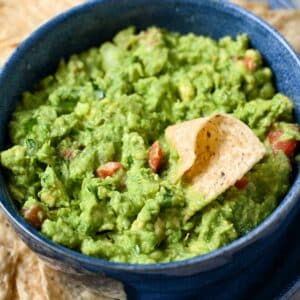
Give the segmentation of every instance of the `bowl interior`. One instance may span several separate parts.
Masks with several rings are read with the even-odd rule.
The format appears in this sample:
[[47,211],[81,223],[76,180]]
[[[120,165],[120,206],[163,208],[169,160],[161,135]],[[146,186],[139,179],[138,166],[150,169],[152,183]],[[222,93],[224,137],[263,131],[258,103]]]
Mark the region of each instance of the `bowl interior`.
[[[100,1],[91,1],[59,16],[48,23],[33,34],[20,46],[6,65],[0,75],[0,149],[4,149],[8,142],[7,131],[7,123],[23,91],[32,88],[33,84],[46,75],[54,71],[60,58],[69,56],[91,47],[100,45],[103,41],[110,40],[117,31],[131,25],[135,25],[139,30],[152,25],[158,26],[183,33],[191,32],[210,36],[216,39],[228,35],[235,36],[241,33],[247,33],[250,37],[252,46],[261,52],[266,62],[272,69],[275,75],[275,82],[278,90],[293,99],[295,106],[295,113],[298,123],[300,119],[300,63],[296,55],[289,47],[286,42],[262,21],[250,14],[226,2],[199,0],[154,0],[150,1],[144,0],[104,0]],[[17,212],[9,196],[1,174],[0,179],[0,199],[2,204],[20,227],[24,227],[33,232],[19,217],[15,216]],[[287,214],[296,200],[290,196],[289,200],[285,199],[278,210],[285,208]],[[268,226],[263,224],[253,233],[248,234],[248,238],[255,238]],[[230,250],[244,242],[243,238],[226,247]],[[296,182],[300,181],[297,169]],[[210,254],[202,259],[214,257]],[[274,215],[272,220],[278,217]],[[296,187],[292,192],[296,192]]]

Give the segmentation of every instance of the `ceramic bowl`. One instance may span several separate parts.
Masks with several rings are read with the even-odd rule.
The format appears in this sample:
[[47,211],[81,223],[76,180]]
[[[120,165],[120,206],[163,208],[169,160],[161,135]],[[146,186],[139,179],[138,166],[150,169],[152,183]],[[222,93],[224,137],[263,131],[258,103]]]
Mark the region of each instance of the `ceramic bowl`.
[[[266,62],[273,70],[277,89],[294,100],[296,120],[300,120],[300,60],[284,39],[274,30],[261,20],[240,8],[223,1],[191,0],[101,0],[89,1],[54,18],[32,34],[20,46],[5,65],[0,75],[0,149],[7,147],[7,124],[23,91],[29,89],[42,77],[54,71],[57,66],[59,59],[89,48],[112,38],[117,31],[133,24],[139,29],[154,25],[183,33],[191,32],[209,36],[216,39],[226,35],[235,36],[240,33],[247,33],[250,37],[252,45],[261,52]],[[44,259],[48,260],[52,265],[68,271],[97,274],[104,273],[123,282],[125,286],[129,299],[225,299],[241,297],[253,289],[278,252],[289,224],[295,217],[299,209],[300,178],[297,166],[293,183],[288,193],[277,208],[262,224],[245,236],[222,248],[209,254],[178,262],[143,265],[116,263],[89,257],[58,245],[43,237],[20,217],[7,190],[3,175],[0,174],[0,199],[1,205],[14,228],[29,247]]]

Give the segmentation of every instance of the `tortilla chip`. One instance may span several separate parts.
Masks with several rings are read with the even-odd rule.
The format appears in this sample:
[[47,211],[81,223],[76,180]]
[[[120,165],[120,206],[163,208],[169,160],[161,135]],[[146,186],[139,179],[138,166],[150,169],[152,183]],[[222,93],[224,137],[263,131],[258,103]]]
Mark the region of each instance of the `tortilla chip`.
[[0,209],[0,300],[28,300],[34,299],[37,300],[48,300],[52,299],[67,300],[98,300],[126,299],[126,295],[120,282],[100,275],[96,278],[85,275],[70,275],[57,270],[52,269],[27,247],[18,237]]
[[299,54],[300,52],[300,36],[299,32],[300,22],[300,10],[270,10],[264,17],[266,21],[270,23],[274,27],[283,34],[283,35]]
[[197,138],[199,132],[205,125],[209,118],[200,118],[167,127],[165,131],[165,135],[167,140],[176,150],[180,157],[179,158],[175,180],[176,181],[185,174],[186,171],[190,169],[193,165],[196,159],[196,155],[195,151]]
[[259,140],[249,127],[239,120],[224,114],[216,114],[210,117],[197,119],[170,126],[166,130],[165,134],[167,140],[171,146],[175,148],[179,156],[178,166],[176,180],[182,177],[184,177],[192,192],[199,196],[205,203],[214,199],[230,187],[234,185],[236,181],[242,178],[265,154],[265,147]]
[[[122,288],[122,284],[112,279],[107,278],[105,282],[103,280],[104,276],[100,276],[96,279],[83,275],[68,274],[51,268],[48,264],[41,260],[28,248],[23,243],[23,249],[19,248],[19,258],[16,275],[16,293],[19,299],[26,300],[36,299],[37,300],[48,300],[52,299],[67,300],[101,300],[126,299],[126,295]],[[92,281],[97,281],[97,285],[91,286]]]
[[272,10],[267,3],[257,2],[252,2],[241,0],[232,0],[232,2],[241,6],[257,15],[262,18],[279,31],[288,41],[294,48],[300,54],[300,37],[298,29],[300,25],[300,10],[288,9]]
[[41,273],[39,267],[39,260],[35,254],[31,250],[24,246],[22,250],[19,253],[19,259],[16,272],[16,279],[15,277],[16,285],[16,292],[21,300],[31,300],[33,299],[38,300],[50,300],[46,293],[45,288],[41,283]]
[[14,282],[14,278],[16,263],[16,257],[14,254],[13,250],[11,249],[6,248],[0,245],[0,300],[14,299],[12,297]]
[[12,228],[8,221],[5,217],[3,212],[2,212],[0,208],[0,245],[6,247],[10,248],[14,248],[18,238],[16,234]]
[[67,9],[73,6],[84,2],[84,0],[61,0],[57,1],[49,0],[14,0],[4,1],[0,1],[0,66],[4,63],[14,50],[24,39],[31,32],[50,18]]
[[[114,280],[110,279],[106,282],[106,285],[101,282],[104,276],[100,276],[96,279],[85,275],[72,275],[61,272],[58,272],[50,267],[44,262],[40,261],[39,264],[40,271],[42,275],[42,285],[46,288],[46,293],[49,299],[74,300],[105,300],[122,299],[126,299],[125,293],[120,291],[122,291],[122,286]],[[98,284],[92,287],[92,283],[96,280]],[[107,289],[109,293],[105,294],[105,289]]]
[[238,5],[243,7],[248,10],[252,11],[254,13],[259,15],[264,13],[270,9],[270,7],[268,3],[266,2],[252,2],[244,0],[231,0],[231,2]]

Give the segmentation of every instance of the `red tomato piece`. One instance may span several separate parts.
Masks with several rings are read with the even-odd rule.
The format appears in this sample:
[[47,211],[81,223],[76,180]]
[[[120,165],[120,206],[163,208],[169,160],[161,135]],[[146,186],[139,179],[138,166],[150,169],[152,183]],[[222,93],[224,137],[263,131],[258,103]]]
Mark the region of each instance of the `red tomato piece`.
[[282,130],[273,130],[269,132],[268,135],[268,139],[270,144],[272,145],[274,144],[279,140],[283,133]]
[[148,156],[148,162],[151,169],[155,172],[157,172],[161,164],[163,156],[163,152],[161,147],[158,141],[155,141],[150,148]]
[[244,177],[241,179],[236,181],[235,186],[236,188],[240,189],[244,189],[248,186],[249,182],[250,181],[246,178]]
[[245,56],[243,60],[244,64],[249,71],[254,71],[256,68],[256,64],[251,57],[247,56]]
[[283,133],[282,130],[272,130],[274,131],[270,131],[268,135],[268,139],[274,153],[278,152],[280,150],[284,152],[288,157],[293,157],[294,153],[298,143],[297,141],[293,139],[282,141],[280,141],[280,139]]
[[45,215],[42,207],[38,204],[37,204],[27,208],[25,208],[21,210],[21,215],[27,220],[29,224],[38,229],[42,227],[41,226],[45,218]]
[[108,162],[97,169],[96,172],[97,177],[102,178],[104,178],[109,177],[113,175],[118,171],[123,168],[123,165],[119,162]]

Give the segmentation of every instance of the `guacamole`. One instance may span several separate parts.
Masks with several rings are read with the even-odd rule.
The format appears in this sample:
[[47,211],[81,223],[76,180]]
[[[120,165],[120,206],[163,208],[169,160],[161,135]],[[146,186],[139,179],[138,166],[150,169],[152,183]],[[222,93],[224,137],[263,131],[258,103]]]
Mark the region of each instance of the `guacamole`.
[[[32,92],[25,92],[9,124],[11,147],[1,153],[1,164],[6,169],[9,189],[24,218],[44,235],[55,242],[88,255],[114,261],[132,263],[148,263],[176,261],[204,254],[223,246],[244,235],[261,223],[276,207],[290,186],[293,156],[300,136],[298,128],[293,122],[293,103],[285,96],[275,92],[271,70],[264,65],[260,53],[250,48],[247,35],[239,35],[234,39],[228,36],[216,41],[210,38],[193,34],[182,35],[153,27],[137,33],[132,26],[116,34],[112,41],[61,61],[56,72],[39,82]],[[164,133],[167,126],[217,113],[227,113],[246,123],[266,147],[266,155],[245,176],[206,206],[198,206],[197,198],[187,195],[184,180],[172,181],[179,156],[166,141]]]

